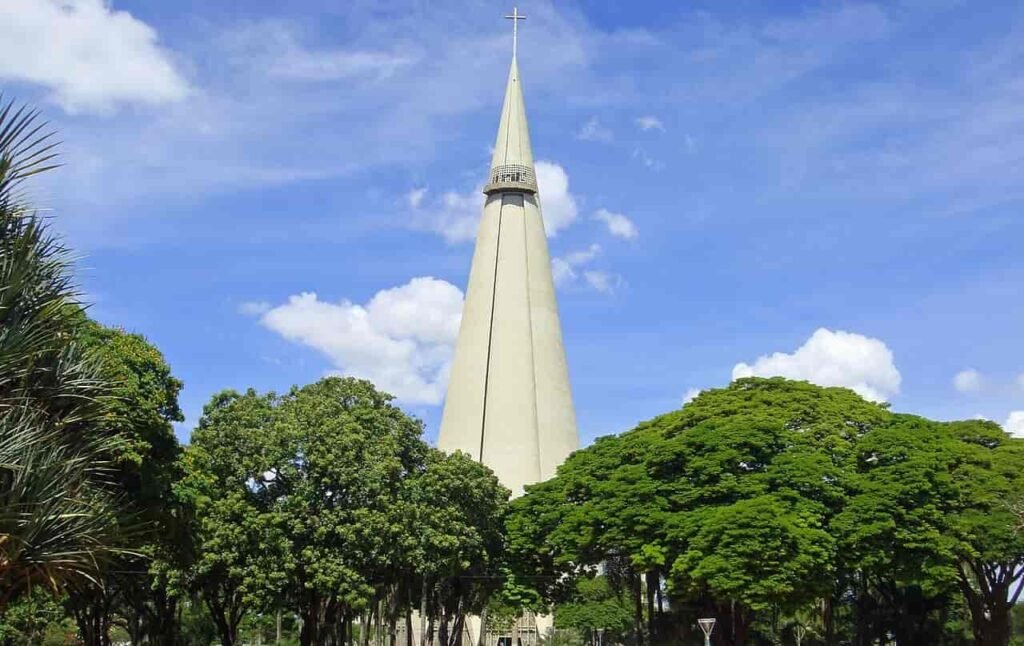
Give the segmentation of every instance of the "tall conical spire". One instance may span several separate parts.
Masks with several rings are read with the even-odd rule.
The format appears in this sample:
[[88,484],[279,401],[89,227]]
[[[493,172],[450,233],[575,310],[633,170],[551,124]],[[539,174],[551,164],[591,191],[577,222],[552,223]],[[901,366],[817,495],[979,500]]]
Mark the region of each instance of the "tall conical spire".
[[521,165],[533,170],[533,160],[524,100],[519,75],[517,60],[513,57],[509,72],[500,122],[491,165],[492,172],[505,165]]
[[488,183],[484,190],[488,194],[504,190],[512,190],[536,193],[537,189],[528,124],[517,62],[518,22],[526,18],[516,10],[505,18],[513,20],[514,29],[513,38],[513,53],[507,81],[504,101],[493,155]]
[[[487,194],[468,283],[462,319],[451,372],[438,443],[443,451],[464,451],[492,468],[502,482],[518,496],[525,486],[553,476],[558,465],[578,446],[575,417],[535,173],[517,60],[513,54],[489,178],[483,192]],[[516,23],[522,18],[516,10],[511,17]]]

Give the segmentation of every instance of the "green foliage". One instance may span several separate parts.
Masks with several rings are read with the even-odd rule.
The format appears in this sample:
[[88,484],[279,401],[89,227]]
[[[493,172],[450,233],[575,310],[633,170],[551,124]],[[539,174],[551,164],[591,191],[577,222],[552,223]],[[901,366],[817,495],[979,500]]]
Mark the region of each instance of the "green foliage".
[[[96,635],[84,634],[86,641],[101,639],[109,627],[113,596],[119,595],[130,605],[143,601],[154,587],[145,575],[150,558],[168,558],[170,536],[181,537],[169,521],[176,513],[169,496],[179,449],[170,422],[182,419],[176,398],[180,387],[158,351],[141,337],[97,325],[86,318],[71,279],[69,253],[23,200],[22,188],[24,180],[52,166],[53,148],[34,112],[0,107],[0,497],[0,530],[6,555],[0,567],[0,608],[30,588],[68,594],[69,608],[102,615]],[[167,633],[166,625],[151,634]],[[173,608],[163,614],[173,620]]]
[[389,622],[425,588],[430,598],[429,613],[462,614],[482,604],[498,585],[507,492],[488,469],[462,454],[448,455],[427,448],[421,437],[421,423],[406,416],[368,382],[345,378],[328,378],[283,395],[227,392],[216,395],[206,409],[184,458],[185,477],[177,487],[178,497],[194,509],[197,556],[187,579],[214,614],[222,640],[233,641],[248,610],[281,608],[286,601],[302,615],[305,644],[322,638],[369,608],[385,607]]
[[110,436],[102,429],[100,400],[104,390],[97,363],[75,340],[81,321],[76,291],[71,281],[69,254],[23,200],[22,185],[28,177],[52,167],[53,148],[44,125],[38,122],[34,111],[16,110],[10,102],[0,108],[0,526],[4,555],[0,567],[0,613],[7,604],[36,585],[57,592],[96,581],[104,564],[123,547],[116,518],[119,506],[108,490]]
[[184,420],[178,404],[178,395],[183,385],[173,374],[162,353],[142,336],[86,320],[78,331],[78,341],[99,361],[101,378],[110,386],[104,399],[102,425],[116,435],[118,442],[113,460],[119,471],[118,475],[121,486],[127,493],[135,508],[145,512],[161,511],[167,504],[170,487],[178,478],[177,465],[180,449],[171,423]]
[[43,588],[34,588],[31,593],[25,594],[7,608],[0,622],[0,639],[6,644],[30,646],[40,644],[60,644],[71,643],[76,632],[70,621],[66,619],[64,611],[59,599]]
[[[510,552],[522,571],[552,576],[535,588],[550,601],[567,599],[566,583],[602,564],[623,564],[623,585],[633,591],[635,630],[647,615],[647,633],[656,634],[652,595],[662,580],[684,624],[700,613],[714,613],[729,629],[730,643],[743,643],[756,618],[761,626],[783,629],[777,617],[818,606],[822,639],[835,639],[836,605],[849,602],[857,640],[893,633],[901,643],[912,637],[936,641],[958,632],[954,597],[959,591],[971,612],[976,640],[998,644],[1024,574],[1024,477],[1024,442],[1007,437],[995,424],[974,421],[945,424],[893,413],[842,388],[825,388],[777,379],[739,379],[726,389],[707,391],[683,408],[651,420],[618,437],[603,438],[571,456],[550,481],[529,488],[526,495],[513,503],[508,525]],[[646,594],[640,584],[641,574],[648,581]]]
[[605,639],[613,643],[623,638],[632,623],[632,612],[629,599],[613,589],[605,577],[600,576],[592,578],[585,577],[578,580],[572,597],[567,601],[556,606],[554,615],[555,625],[559,628],[574,628],[588,636],[599,630],[605,631]]
[[285,518],[276,508],[267,486],[256,486],[256,477],[262,482],[270,470],[264,459],[265,448],[277,444],[270,434],[277,398],[272,395],[261,396],[250,390],[243,395],[229,391],[216,394],[206,408],[183,459],[185,475],[175,490],[183,503],[195,511],[191,531],[197,556],[180,583],[197,592],[212,613],[218,630],[233,640],[247,608],[265,606],[270,598],[280,593],[294,562],[291,545],[286,536]]
[[829,577],[834,553],[834,540],[823,527],[821,516],[808,506],[794,506],[773,495],[763,495],[724,506],[709,508],[706,513],[696,515],[695,521],[699,529],[686,541],[685,548],[672,565],[671,576],[691,594],[698,594],[705,589],[718,598],[736,600],[756,611],[767,610],[778,605],[790,607],[825,591],[823,583]]

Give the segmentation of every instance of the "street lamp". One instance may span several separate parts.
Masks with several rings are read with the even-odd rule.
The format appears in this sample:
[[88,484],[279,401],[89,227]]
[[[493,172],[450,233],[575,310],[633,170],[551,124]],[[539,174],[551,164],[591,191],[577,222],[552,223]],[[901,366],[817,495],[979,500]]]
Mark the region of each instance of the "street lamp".
[[716,622],[716,618],[698,618],[698,623],[705,636],[705,646],[711,646],[711,636]]

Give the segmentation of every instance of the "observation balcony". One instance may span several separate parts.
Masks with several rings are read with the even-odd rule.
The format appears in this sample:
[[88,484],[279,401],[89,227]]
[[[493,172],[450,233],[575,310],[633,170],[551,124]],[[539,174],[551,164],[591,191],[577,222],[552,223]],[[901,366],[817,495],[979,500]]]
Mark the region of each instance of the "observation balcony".
[[508,164],[494,167],[491,171],[488,184],[484,187],[483,192],[488,195],[500,192],[520,192],[536,194],[538,190],[535,174],[532,167],[518,164]]

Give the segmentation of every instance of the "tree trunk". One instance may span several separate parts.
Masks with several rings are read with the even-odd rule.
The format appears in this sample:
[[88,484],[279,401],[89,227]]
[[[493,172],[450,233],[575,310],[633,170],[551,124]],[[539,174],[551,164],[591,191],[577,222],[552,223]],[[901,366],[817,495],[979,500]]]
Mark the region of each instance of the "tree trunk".
[[361,618],[361,634],[360,638],[363,646],[370,646],[370,639],[372,623],[372,606],[370,606]]
[[107,595],[101,591],[97,591],[90,599],[87,594],[77,595],[70,600],[73,605],[72,612],[82,638],[83,646],[110,646],[109,630],[111,625],[110,620],[110,601]]
[[871,646],[873,639],[873,634],[871,618],[872,614],[871,610],[875,604],[869,593],[865,577],[862,572],[858,578],[859,582],[855,607],[856,629],[855,642],[856,646]]
[[438,636],[441,646],[450,646],[448,627],[448,617],[446,613],[440,617],[440,622],[438,630]]
[[960,587],[968,606],[972,622],[972,629],[977,646],[1008,646],[1011,634],[1011,614],[1012,606],[1009,600],[1009,586],[997,585],[985,582],[989,586],[980,591],[976,590],[962,564],[960,570]]
[[460,612],[453,621],[453,625],[452,642],[453,646],[463,646],[463,637],[465,625],[465,614]]
[[433,639],[428,640],[427,621],[429,585],[426,577],[423,578],[421,589],[420,612],[420,646],[428,646]]
[[301,646],[322,646],[322,628],[321,619],[322,603],[318,594],[313,591],[304,595],[306,603],[300,610],[300,615],[302,622],[302,627],[300,633],[300,642]]
[[237,642],[237,627],[245,613],[237,610],[233,611],[226,608],[217,601],[213,601],[207,598],[205,604],[217,628],[221,646],[234,646]]
[[834,611],[833,597],[831,594],[822,600],[822,621],[824,628],[824,638],[826,644],[833,644],[835,640]]
[[643,622],[643,605],[641,583],[641,576],[637,573],[633,572],[630,577],[634,604],[634,631],[635,643],[639,646],[644,645]]
[[488,608],[485,604],[480,614],[480,618],[479,633],[477,641],[477,646],[485,646],[486,638],[488,615]]
[[396,585],[391,588],[388,606],[388,624],[389,646],[398,646],[397,641],[397,629],[399,598],[400,588]]
[[384,622],[383,617],[384,605],[384,601],[382,598],[377,600],[374,625],[375,627],[375,642],[376,646],[384,646],[383,641],[383,628]]
[[655,621],[654,602],[655,590],[658,586],[655,572],[650,571],[645,574],[646,580],[647,623],[647,632],[649,640],[653,643],[655,642]]

